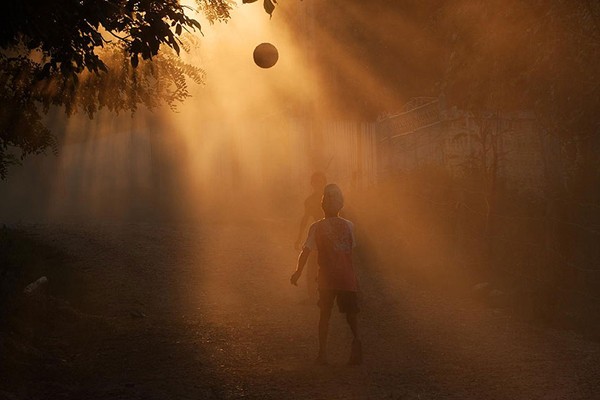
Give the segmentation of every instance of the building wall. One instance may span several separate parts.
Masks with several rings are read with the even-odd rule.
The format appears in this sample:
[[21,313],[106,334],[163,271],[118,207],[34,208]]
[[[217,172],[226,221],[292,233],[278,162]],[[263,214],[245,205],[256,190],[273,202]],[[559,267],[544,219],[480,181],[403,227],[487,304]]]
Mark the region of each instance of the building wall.
[[442,167],[455,176],[463,175],[470,168],[479,169],[489,174],[495,157],[497,158],[497,178],[510,189],[534,193],[542,193],[544,181],[544,156],[543,145],[535,119],[529,113],[488,113],[476,117],[470,113],[454,109],[447,110],[439,100],[433,99],[428,103],[416,105],[411,109],[395,115],[385,117],[377,123],[377,136],[380,158],[378,162],[378,170],[381,175],[388,175],[397,172],[405,172],[429,166]]

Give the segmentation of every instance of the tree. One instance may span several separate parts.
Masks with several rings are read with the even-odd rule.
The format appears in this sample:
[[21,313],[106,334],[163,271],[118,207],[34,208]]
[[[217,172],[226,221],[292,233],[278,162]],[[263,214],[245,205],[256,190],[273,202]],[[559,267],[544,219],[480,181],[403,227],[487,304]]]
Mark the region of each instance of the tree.
[[[193,40],[188,33],[201,30],[200,23],[188,15],[194,10],[176,0],[58,0],[52,1],[22,0],[7,3],[0,14],[0,178],[5,179],[8,166],[31,154],[41,153],[50,148],[56,150],[56,139],[44,123],[43,115],[55,108],[64,109],[68,116],[75,112],[84,112],[91,118],[101,109],[134,112],[140,104],[152,108],[165,103],[172,107],[189,96],[187,81],[202,83],[205,74],[200,68],[184,63],[178,56],[181,50],[190,50]],[[234,0],[195,0],[197,10],[205,15],[210,23],[229,20]],[[273,11],[275,0],[265,0],[264,7],[270,15]],[[10,149],[21,149],[19,158]],[[246,3],[256,0],[242,0]]]

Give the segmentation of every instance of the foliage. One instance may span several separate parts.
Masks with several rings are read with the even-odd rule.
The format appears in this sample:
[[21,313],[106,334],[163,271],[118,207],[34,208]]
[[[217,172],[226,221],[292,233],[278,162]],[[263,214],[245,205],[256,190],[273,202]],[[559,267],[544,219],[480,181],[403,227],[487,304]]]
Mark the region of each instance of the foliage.
[[[267,12],[271,16],[275,8],[275,4],[277,4],[277,0],[263,0],[263,5],[265,12]],[[257,1],[258,0],[243,0],[243,3],[253,3]]]
[[[152,108],[165,103],[173,108],[189,96],[188,79],[200,85],[204,79],[204,72],[199,68],[183,62],[178,56],[181,50],[190,50],[189,32],[201,31],[200,23],[188,15],[193,8],[181,4],[179,0],[80,0],[57,0],[53,1],[23,0],[6,3],[0,16],[0,178],[5,178],[8,166],[20,161],[11,151],[20,148],[22,160],[27,155],[43,152],[49,148],[56,150],[55,138],[43,121],[43,115],[53,108],[63,108],[68,115],[77,112],[84,112],[91,118],[103,108],[113,111],[135,111],[140,104]],[[196,0],[197,10],[204,14],[210,23],[227,21],[234,4],[233,0]]]

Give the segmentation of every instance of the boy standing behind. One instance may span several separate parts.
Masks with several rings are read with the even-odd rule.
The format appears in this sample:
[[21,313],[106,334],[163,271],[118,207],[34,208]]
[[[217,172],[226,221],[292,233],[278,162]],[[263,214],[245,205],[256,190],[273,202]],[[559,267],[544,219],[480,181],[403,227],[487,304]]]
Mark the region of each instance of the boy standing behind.
[[[304,213],[300,222],[300,227],[297,238],[295,242],[295,250],[302,250],[301,246],[308,224],[322,219],[324,215],[321,205],[322,193],[327,183],[325,174],[317,170],[311,177],[311,185],[313,192],[304,200]],[[309,301],[315,300],[317,295],[317,277],[318,269],[316,252],[313,252],[307,260],[306,265],[306,284],[308,297]]]
[[344,202],[342,192],[336,184],[328,184],[324,190],[321,204],[326,217],[312,224],[298,260],[297,268],[289,281],[296,286],[311,251],[318,250],[318,279],[320,318],[319,323],[319,352],[316,360],[317,364],[327,364],[326,349],[330,317],[335,300],[340,312],[346,314],[346,318],[353,335],[352,348],[348,365],[362,364],[362,350],[358,332],[357,315],[359,311],[357,297],[358,283],[352,261],[352,250],[355,245],[354,230],[352,222],[339,217],[339,212],[342,208]]

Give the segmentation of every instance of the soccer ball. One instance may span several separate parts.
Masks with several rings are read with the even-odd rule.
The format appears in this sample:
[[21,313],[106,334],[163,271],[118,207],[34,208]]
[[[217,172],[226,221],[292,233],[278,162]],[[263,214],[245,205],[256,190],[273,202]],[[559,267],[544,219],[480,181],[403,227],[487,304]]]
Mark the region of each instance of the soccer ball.
[[260,43],[255,49],[253,53],[254,62],[261,68],[270,68],[275,65],[278,60],[278,51],[276,47],[270,43]]

